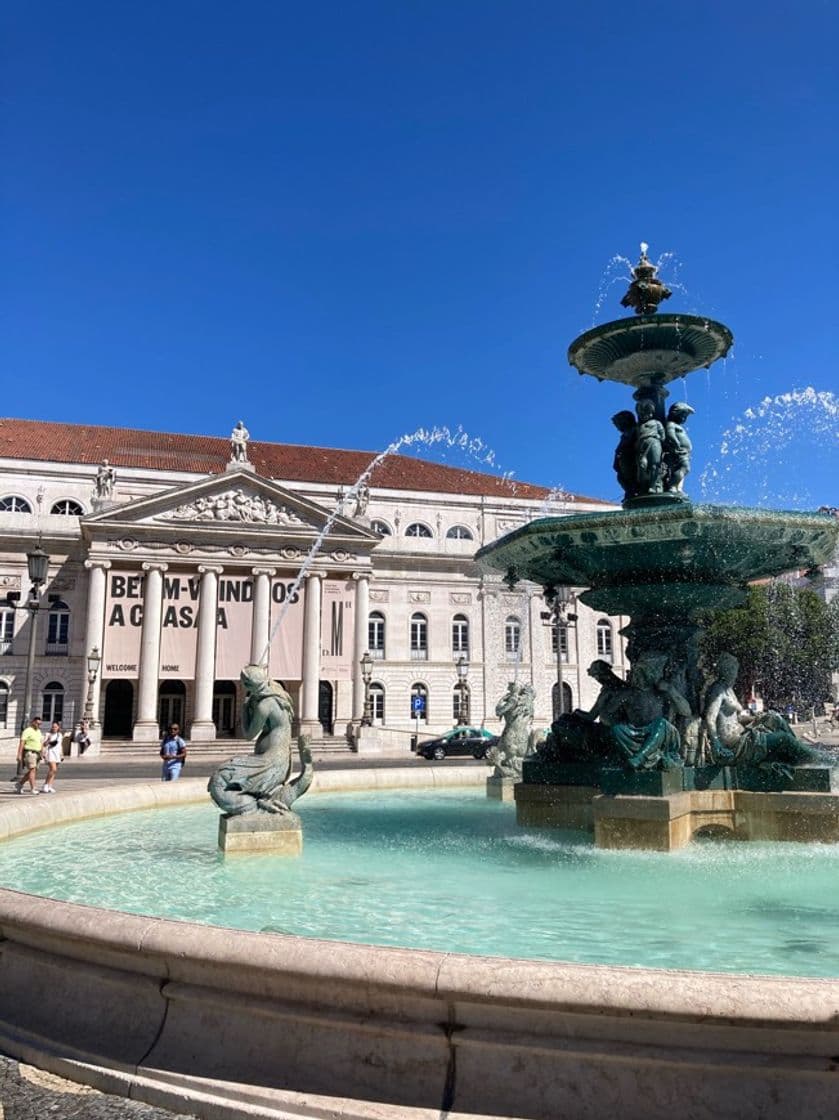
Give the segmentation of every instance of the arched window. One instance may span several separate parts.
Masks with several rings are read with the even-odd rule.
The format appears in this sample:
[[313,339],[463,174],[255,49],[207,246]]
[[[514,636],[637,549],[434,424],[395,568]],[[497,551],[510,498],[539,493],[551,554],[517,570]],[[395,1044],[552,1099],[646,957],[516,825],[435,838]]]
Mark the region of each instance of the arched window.
[[473,534],[469,528],[461,525],[456,525],[449,528],[446,534],[447,539],[469,540],[473,540]]
[[45,687],[42,694],[42,721],[48,725],[55,721],[63,720],[64,702],[64,688],[61,683],[53,681],[48,683]]
[[381,612],[375,611],[368,615],[368,649],[372,659],[385,659],[385,617]]
[[31,506],[27,500],[19,496],[12,495],[0,498],[0,512],[8,512],[28,514],[32,512]]
[[371,717],[375,725],[383,725],[385,721],[385,687],[379,682],[374,682],[370,684],[369,693]]
[[561,661],[567,663],[569,659],[568,626],[565,623],[558,625],[552,625],[550,629],[551,639],[551,651],[555,658],[559,650]]
[[422,523],[416,522],[410,524],[405,531],[405,537],[422,538],[432,538],[433,534],[430,528]]
[[50,511],[51,514],[74,516],[83,516],[84,512],[83,508],[79,502],[72,499],[63,499],[54,503]]
[[415,682],[411,687],[411,718],[423,722],[428,722],[428,689],[422,682]]
[[14,621],[14,610],[9,608],[0,609],[0,655],[13,653]]
[[46,654],[51,655],[66,655],[69,650],[69,625],[70,613],[68,605],[61,600],[54,600],[49,609],[47,635]]
[[519,619],[514,616],[509,616],[505,622],[505,653],[508,660],[516,660],[519,654],[521,635],[521,624]]
[[469,652],[469,623],[467,617],[462,614],[458,614],[453,617],[452,624],[452,654],[456,658],[460,655],[464,654],[468,656]]
[[596,631],[597,651],[598,657],[611,662],[613,658],[613,641],[612,626],[608,619],[600,619],[597,623]]
[[470,692],[468,684],[458,682],[454,687],[452,697],[452,712],[454,722],[468,724],[470,720]]
[[8,708],[10,689],[9,684],[4,681],[0,681],[0,728],[6,729],[8,722]]
[[421,613],[416,613],[411,616],[410,623],[410,660],[428,660],[428,623],[426,617]]
[[382,536],[388,536],[392,534],[390,526],[385,522],[379,519],[375,519],[371,521],[371,530]]

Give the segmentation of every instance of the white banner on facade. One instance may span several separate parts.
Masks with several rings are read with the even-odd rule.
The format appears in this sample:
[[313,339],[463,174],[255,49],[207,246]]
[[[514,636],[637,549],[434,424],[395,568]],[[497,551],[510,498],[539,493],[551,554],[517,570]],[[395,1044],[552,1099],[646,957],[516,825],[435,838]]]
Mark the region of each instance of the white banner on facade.
[[354,644],[355,587],[353,581],[333,581],[325,580],[323,584],[321,631],[321,678],[327,680],[348,680],[352,678],[352,664]]
[[[103,678],[138,678],[143,613],[144,574],[130,571],[108,572],[103,657]],[[161,623],[160,678],[189,680],[195,677],[200,575],[166,573],[163,578],[163,601]],[[253,600],[253,578],[248,576],[219,576],[218,586],[215,679],[220,680],[238,680],[242,667],[250,661]],[[271,646],[270,672],[272,676],[287,681],[301,680],[302,669],[303,589],[293,597]],[[292,580],[275,579],[271,583],[272,616],[274,620],[290,592]]]

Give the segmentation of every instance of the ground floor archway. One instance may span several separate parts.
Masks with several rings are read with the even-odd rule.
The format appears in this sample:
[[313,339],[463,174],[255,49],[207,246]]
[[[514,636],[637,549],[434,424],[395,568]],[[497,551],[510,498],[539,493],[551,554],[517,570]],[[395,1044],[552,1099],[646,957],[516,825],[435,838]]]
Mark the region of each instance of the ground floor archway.
[[105,689],[105,698],[103,728],[103,736],[109,738],[130,738],[132,731],[134,688],[132,681],[123,679],[114,679],[107,682]]

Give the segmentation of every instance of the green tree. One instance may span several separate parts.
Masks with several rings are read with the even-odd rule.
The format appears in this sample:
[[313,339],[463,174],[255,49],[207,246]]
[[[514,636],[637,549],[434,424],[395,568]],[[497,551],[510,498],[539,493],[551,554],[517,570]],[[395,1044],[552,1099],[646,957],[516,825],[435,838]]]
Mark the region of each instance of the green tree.
[[740,663],[738,690],[743,699],[757,691],[771,708],[782,708],[791,702],[802,709],[822,701],[831,694],[831,674],[839,668],[839,598],[828,604],[812,590],[795,588],[782,581],[774,581],[769,584],[749,587],[746,603],[740,607],[712,613],[706,621],[704,644],[706,655],[711,662],[722,651],[735,654]]

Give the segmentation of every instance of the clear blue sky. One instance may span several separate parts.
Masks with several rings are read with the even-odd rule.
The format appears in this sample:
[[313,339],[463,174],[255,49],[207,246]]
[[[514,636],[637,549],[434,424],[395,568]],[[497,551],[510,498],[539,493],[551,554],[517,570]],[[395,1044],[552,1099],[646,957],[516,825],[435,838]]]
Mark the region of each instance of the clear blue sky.
[[[579,377],[566,363],[567,345],[591,324],[604,267],[615,253],[636,257],[639,241],[678,255],[683,285],[665,309],[703,312],[728,323],[736,337],[735,357],[687,381],[696,454],[688,491],[698,498],[701,474],[732,423],[764,397],[810,386],[823,395],[836,389],[838,8],[830,0],[572,4],[554,0],[393,0],[329,3],[46,0],[13,0],[3,11],[2,346],[5,394],[1,414],[226,435],[240,415],[258,439],[378,450],[418,425],[461,425],[494,448],[501,468],[529,480],[614,499],[612,412],[630,404],[628,390]],[[749,421],[719,485],[726,499],[801,507],[839,502],[839,418],[821,401]],[[622,315],[619,283],[611,288],[597,321]]]

